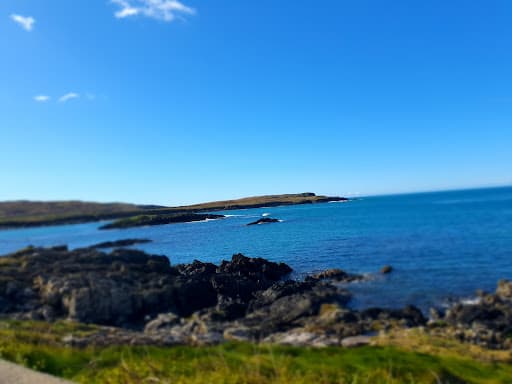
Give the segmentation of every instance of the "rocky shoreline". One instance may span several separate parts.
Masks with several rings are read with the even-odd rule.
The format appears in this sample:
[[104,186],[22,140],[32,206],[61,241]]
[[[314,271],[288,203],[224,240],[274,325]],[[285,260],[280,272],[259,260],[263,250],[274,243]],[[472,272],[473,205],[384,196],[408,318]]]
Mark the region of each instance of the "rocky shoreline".
[[222,219],[227,216],[222,215],[195,213],[173,213],[171,214],[145,215],[140,215],[132,217],[120,219],[99,227],[100,230],[119,229],[123,229],[146,226],[150,226],[182,223]]
[[479,301],[471,304],[457,303],[446,311],[432,310],[428,320],[417,307],[410,306],[400,309],[372,308],[354,311],[347,306],[352,296],[343,283],[365,279],[338,269],[325,271],[309,276],[303,281],[289,280],[288,275],[293,271],[288,265],[238,254],[218,265],[196,261],[189,264],[171,265],[167,257],[150,255],[138,250],[119,248],[107,254],[94,247],[71,250],[63,246],[50,248],[27,248],[0,258],[0,316],[5,319],[53,321],[65,319],[99,325],[97,332],[81,337],[71,335],[62,342],[78,346],[127,344],[158,345],[191,344],[214,344],[232,340],[310,346],[353,346],[367,343],[369,335],[401,328],[420,328],[432,333],[491,348],[502,349],[512,347],[512,282],[501,281],[495,294],[480,293]]

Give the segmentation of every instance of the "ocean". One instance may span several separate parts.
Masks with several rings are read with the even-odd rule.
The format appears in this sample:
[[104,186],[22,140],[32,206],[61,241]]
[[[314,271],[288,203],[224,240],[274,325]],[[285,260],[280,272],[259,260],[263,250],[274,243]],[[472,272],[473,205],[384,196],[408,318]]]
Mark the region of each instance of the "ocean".
[[[167,255],[173,264],[191,262],[195,259],[217,263],[237,253],[288,263],[294,270],[294,276],[299,278],[308,273],[330,268],[340,268],[349,272],[368,275],[368,281],[348,284],[347,288],[354,294],[350,305],[356,309],[376,306],[398,308],[410,303],[426,311],[431,307],[448,306],[454,299],[472,299],[477,289],[493,291],[499,279],[512,279],[512,187],[498,188],[357,198],[348,202],[252,209],[223,212],[228,218],[221,220],[117,230],[101,231],[97,228],[104,223],[96,223],[0,231],[0,254],[7,254],[28,245],[51,246],[66,244],[73,248],[86,246],[105,241],[129,238],[148,238],[154,242],[134,247],[151,253]],[[280,223],[252,226],[244,225],[264,216],[280,219]],[[393,265],[393,273],[381,276],[377,271],[385,265]]]

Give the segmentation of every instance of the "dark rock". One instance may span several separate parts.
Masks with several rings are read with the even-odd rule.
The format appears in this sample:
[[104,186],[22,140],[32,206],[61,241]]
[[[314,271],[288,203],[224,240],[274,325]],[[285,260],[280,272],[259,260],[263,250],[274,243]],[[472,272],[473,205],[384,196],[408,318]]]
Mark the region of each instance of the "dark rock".
[[343,280],[349,276],[346,272],[340,269],[330,269],[312,275],[307,277],[308,279],[313,280],[322,280],[327,279],[336,280],[340,281]]
[[171,267],[168,257],[147,254],[141,251],[132,249],[116,249],[109,253],[101,252],[94,248],[83,248],[70,251],[66,247],[48,248],[32,248],[4,257],[0,274],[0,311],[7,313],[31,313],[31,317],[50,319],[68,318],[82,322],[121,326],[141,326],[148,317],[153,318],[160,313],[174,312],[179,316],[189,316],[197,311],[209,309],[211,316],[226,321],[244,316],[249,302],[253,299],[256,292],[264,290],[291,272],[291,268],[285,264],[272,262],[259,258],[252,259],[239,254],[233,256],[231,261],[225,261],[218,267],[214,264],[195,261],[190,264]]
[[340,269],[330,269],[323,271],[306,277],[306,281],[316,281],[327,280],[335,282],[350,282],[363,280],[364,276],[360,275],[350,274]]
[[318,315],[322,304],[333,303],[345,304],[349,300],[350,296],[347,292],[328,284],[305,282],[286,281],[277,283],[265,291],[256,293],[255,298],[249,305],[248,315],[244,318],[242,323],[250,327],[259,326],[263,335],[273,332],[283,331],[299,324],[303,318],[314,316]]
[[281,221],[278,219],[271,218],[265,217],[253,222],[252,222],[246,225],[248,226],[264,224],[277,223]]
[[415,326],[424,325],[427,320],[419,309],[413,306],[409,305],[402,309],[393,309],[371,308],[360,311],[360,318],[368,320],[400,320],[404,322],[409,326]]
[[205,263],[195,260],[190,264],[182,264],[177,266],[176,268],[179,272],[181,274],[188,277],[195,276],[209,277],[216,273],[217,266],[211,263]]
[[241,276],[245,276],[255,280],[260,280],[262,279],[274,282],[284,277],[293,271],[288,265],[281,263],[276,263],[260,258],[250,258],[240,254],[235,254],[230,262],[223,261],[219,267],[218,271],[221,273],[226,273]]
[[416,306],[409,305],[404,308],[400,310],[391,311],[391,317],[406,322],[407,326],[411,327],[416,326],[420,326],[426,324],[427,320],[424,316],[422,312]]
[[[116,249],[107,254],[94,248],[69,250],[65,247],[47,248],[31,247],[4,257],[0,269],[0,312],[4,318],[56,321],[67,318],[86,323],[93,323],[124,328],[101,328],[100,332],[68,340],[72,345],[113,345],[126,343],[139,345],[214,344],[228,340],[240,340],[272,342],[284,344],[317,346],[342,345],[345,338],[398,327],[417,327],[426,325],[426,319],[417,308],[410,306],[400,309],[373,308],[357,311],[345,307],[351,297],[349,292],[330,282],[346,281],[358,277],[339,270],[329,270],[310,277],[305,281],[282,280],[292,271],[288,265],[237,254],[229,261],[223,261],[219,266],[198,261],[188,264],[171,266],[168,257],[152,255],[133,249]],[[495,294],[482,294],[478,302],[470,305],[461,303],[452,307],[446,314],[438,313],[438,323],[445,322],[460,340],[501,348],[512,346],[508,336],[512,331],[512,302],[508,282],[501,282]],[[443,327],[430,327],[438,332],[444,331]]]
[[88,248],[110,248],[125,247],[134,245],[139,244],[143,244],[151,242],[153,240],[145,239],[121,239],[123,240],[110,241],[99,243],[91,246]]
[[388,265],[383,266],[380,270],[380,273],[383,274],[388,274],[392,272],[393,270],[392,266]]

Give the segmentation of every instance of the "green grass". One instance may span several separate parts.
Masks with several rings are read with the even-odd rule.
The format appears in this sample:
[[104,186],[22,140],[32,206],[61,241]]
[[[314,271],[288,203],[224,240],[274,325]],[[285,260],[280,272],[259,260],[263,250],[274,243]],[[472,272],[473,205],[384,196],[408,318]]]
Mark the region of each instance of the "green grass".
[[512,366],[508,362],[507,354],[495,355],[492,362],[479,360],[462,352],[457,354],[452,347],[437,347],[436,352],[428,353],[417,352],[405,346],[398,347],[389,345],[351,349],[331,348],[319,349],[253,345],[249,344],[228,344],[212,347],[135,347],[125,346],[101,348],[74,349],[60,345],[60,339],[67,334],[82,335],[95,332],[96,327],[63,322],[52,324],[33,322],[0,322],[0,357],[49,373],[83,383],[232,383],[251,384],[274,383],[285,384],[362,383],[389,384],[408,383],[412,384],[457,383],[512,383]]

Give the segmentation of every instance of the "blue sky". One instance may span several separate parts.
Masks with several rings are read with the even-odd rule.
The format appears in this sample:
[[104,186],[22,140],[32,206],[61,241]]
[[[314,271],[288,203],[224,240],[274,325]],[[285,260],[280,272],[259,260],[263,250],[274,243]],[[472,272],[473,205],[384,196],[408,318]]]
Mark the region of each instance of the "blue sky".
[[274,1],[170,0],[1,0],[0,11],[0,199],[72,199],[177,204],[262,194],[310,191],[342,195],[384,193],[512,184],[512,3],[507,0],[446,1],[374,0]]

